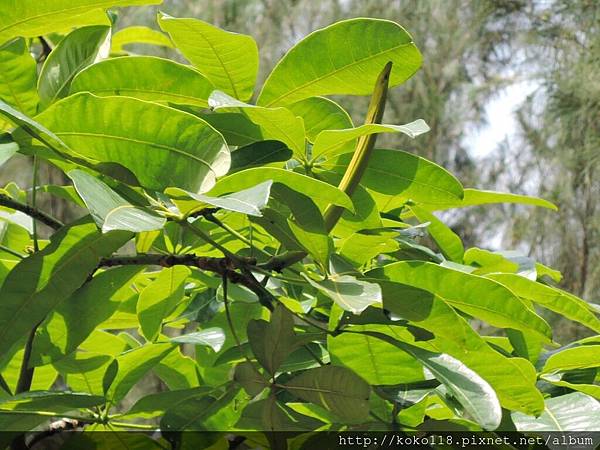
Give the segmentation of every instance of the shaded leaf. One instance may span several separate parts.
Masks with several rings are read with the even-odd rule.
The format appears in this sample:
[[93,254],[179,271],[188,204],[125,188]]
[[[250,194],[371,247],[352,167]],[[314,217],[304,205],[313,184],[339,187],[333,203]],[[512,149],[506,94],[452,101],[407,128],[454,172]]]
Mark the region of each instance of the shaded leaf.
[[248,168],[257,166],[261,166],[277,162],[284,162],[288,160],[292,157],[292,151],[282,142],[270,140],[266,140],[247,145],[237,149],[231,153],[231,167],[230,172],[234,172]]
[[269,381],[261,373],[257,371],[253,364],[247,361],[245,361],[237,365],[236,365],[233,379],[240,384],[249,395],[253,397],[262,392],[265,388],[269,386]]
[[360,314],[368,307],[375,304],[382,304],[382,298],[381,289],[378,284],[360,280],[351,275],[333,275],[329,278],[322,281],[315,281],[305,276],[309,283],[331,299],[344,310],[350,311],[355,314]]

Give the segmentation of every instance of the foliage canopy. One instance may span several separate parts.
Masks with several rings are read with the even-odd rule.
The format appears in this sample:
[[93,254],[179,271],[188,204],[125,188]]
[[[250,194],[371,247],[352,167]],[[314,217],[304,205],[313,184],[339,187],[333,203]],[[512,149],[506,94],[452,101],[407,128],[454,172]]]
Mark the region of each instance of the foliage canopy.
[[[6,121],[0,143],[0,164],[19,153],[59,167],[73,183],[34,187],[28,192],[11,183],[0,191],[0,428],[18,435],[65,414],[85,422],[90,430],[145,428],[167,431],[195,430],[262,431],[449,429],[543,431],[562,429],[592,430],[600,424],[599,335],[559,348],[553,341],[553,330],[537,312],[544,307],[600,334],[598,307],[555,287],[561,274],[524,255],[464,247],[460,237],[439,218],[444,210],[498,202],[521,203],[554,210],[554,205],[542,199],[468,188],[441,166],[409,151],[376,148],[377,133],[399,133],[413,140],[430,129],[422,118],[403,125],[381,123],[388,88],[399,86],[418,70],[423,58],[407,31],[391,21],[361,18],[339,22],[308,35],[282,58],[257,94],[258,49],[252,37],[224,31],[200,20],[158,15],[159,32],[134,27],[114,34],[104,8],[160,1],[21,1],[0,4],[1,114]],[[66,225],[35,207],[38,190],[81,207],[82,217]],[[365,125],[356,126],[333,95],[372,95]],[[127,45],[136,42],[177,48],[190,64],[127,53]],[[127,408],[123,402],[135,384],[152,372],[167,388],[143,397]],[[495,327],[492,336],[475,332],[475,320]],[[48,241],[40,238],[39,223],[53,230]]]

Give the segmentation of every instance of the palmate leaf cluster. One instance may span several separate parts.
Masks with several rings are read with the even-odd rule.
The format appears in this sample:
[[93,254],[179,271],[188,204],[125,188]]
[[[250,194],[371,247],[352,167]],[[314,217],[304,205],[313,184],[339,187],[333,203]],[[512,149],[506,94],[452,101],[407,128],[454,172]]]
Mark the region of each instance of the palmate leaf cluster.
[[[441,166],[402,149],[374,149],[353,193],[339,182],[357,170],[353,158],[378,133],[401,133],[412,139],[429,130],[422,118],[405,125],[369,123],[356,126],[342,107],[327,96],[367,95],[400,85],[418,71],[423,58],[407,32],[395,22],[362,18],[339,22],[305,37],[280,60],[260,90],[255,86],[259,50],[251,37],[224,31],[200,20],[158,15],[159,31],[136,27],[113,34],[104,8],[160,1],[24,1],[4,2],[0,7],[1,113],[5,122],[0,148],[2,163],[18,152],[59,167],[72,181],[64,186],[32,186],[82,208],[82,218],[64,225],[31,209],[31,194],[11,183],[1,191],[0,254],[0,428],[19,434],[66,415],[87,423],[86,430],[128,429],[257,431],[368,430],[462,429],[467,430],[593,430],[600,422],[598,377],[600,337],[591,337],[559,349],[538,309],[546,308],[599,333],[598,307],[557,288],[561,274],[524,255],[463,247],[460,237],[440,220],[440,211],[490,203],[509,202],[554,209],[554,205],[537,198],[467,188]],[[176,47],[190,64],[127,53],[128,43]],[[133,387],[152,372],[167,388],[143,397],[130,407],[122,403]],[[33,218],[55,229],[48,242],[39,238]],[[473,327],[480,321],[492,326],[494,335],[480,335]],[[38,35],[53,45],[35,60],[31,52],[40,52]],[[390,77],[381,82],[380,72],[391,61]],[[332,210],[341,210],[340,220],[330,220]],[[426,234],[434,245],[423,245]]]

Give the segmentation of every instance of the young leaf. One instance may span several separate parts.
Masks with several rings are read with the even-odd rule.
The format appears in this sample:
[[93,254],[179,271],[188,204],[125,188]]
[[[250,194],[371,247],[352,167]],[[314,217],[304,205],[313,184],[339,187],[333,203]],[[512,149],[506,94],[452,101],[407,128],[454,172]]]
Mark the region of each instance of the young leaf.
[[130,56],[132,57],[109,59],[95,64],[80,72],[74,79],[70,90],[71,94],[79,92],[88,92],[100,96],[126,96],[154,102],[197,106],[203,108],[208,106],[208,98],[214,87],[204,76],[192,68],[166,59],[148,56]]
[[164,318],[174,309],[178,302],[182,300],[184,293],[185,280],[191,273],[190,269],[184,266],[176,266],[163,269],[158,275],[154,281],[149,284],[141,291],[139,299],[137,303],[137,313],[143,335],[149,341],[154,341],[158,336]]
[[71,83],[76,74],[86,67],[101,59],[108,57],[110,41],[110,26],[92,26],[77,29],[70,33],[60,41],[47,58],[41,70],[38,85],[38,90],[40,97],[40,108],[44,109],[57,100],[68,95]]
[[253,38],[249,36],[225,31],[200,20],[184,18],[176,18],[160,13],[158,17],[158,23],[163,31],[167,32],[176,46],[189,61],[197,68],[219,89],[243,101],[247,100],[252,96],[257,75],[259,62],[257,45]]
[[266,139],[278,140],[286,144],[293,152],[296,157],[302,161],[305,157],[305,134],[303,120],[286,108],[266,108],[241,102],[220,91],[214,91],[208,99],[208,103],[211,108],[216,111],[222,111],[228,113],[234,112],[246,116],[250,121],[259,126],[261,135]]
[[174,47],[169,37],[159,31],[153,29],[145,26],[131,26],[120,30],[113,34],[111,42],[111,52],[116,53],[125,52],[124,46],[131,44],[143,44],[154,45],[169,48],[174,48]]
[[546,404],[545,411],[538,417],[531,416],[518,412],[514,412],[510,415],[518,431],[524,432],[555,431],[567,432],[596,431],[597,427],[600,422],[600,402],[587,395],[577,392],[546,399],[545,404]]
[[389,133],[403,133],[411,138],[415,138],[420,135],[429,131],[429,127],[421,118],[415,121],[404,125],[372,124],[367,124],[354,128],[334,130],[325,130],[318,134],[314,143],[312,150],[313,160],[322,157],[329,159],[343,153],[352,152],[355,146],[354,143],[359,137],[372,134]]
[[265,83],[258,99],[258,104],[266,106],[278,106],[296,102],[312,96],[340,94],[359,95],[369,94],[381,70],[390,60],[394,67],[391,75],[390,87],[397,86],[412,76],[420,67],[422,58],[410,35],[396,23],[385,20],[358,18],[339,22],[312,33],[302,40],[287,53],[272,71]]
[[291,314],[285,307],[278,305],[271,314],[271,320],[267,322],[263,320],[253,320],[248,323],[247,332],[249,342],[253,352],[259,362],[271,375],[275,374],[285,359],[296,346],[293,318]]
[[42,124],[51,129],[70,146],[77,149],[79,155],[101,162],[118,163],[133,173],[141,185],[149,189],[162,191],[169,186],[175,186],[195,192],[208,190],[214,185],[216,178],[226,173],[230,163],[229,151],[221,135],[201,119],[178,110],[127,97],[99,97],[86,93],[79,93],[54,104],[36,118]]
[[4,311],[0,317],[0,356],[6,354],[16,342],[38,323],[62,301],[67,298],[82,285],[99,264],[101,258],[110,255],[131,239],[131,233],[118,231],[105,234],[100,233],[89,216],[64,227],[51,237],[50,244],[40,251],[20,261],[8,275],[0,291]]
[[367,420],[369,409],[370,387],[365,381],[350,370],[340,366],[323,366],[318,368],[308,370],[295,377],[291,380],[283,384],[284,388],[294,395],[306,401],[320,405],[340,418],[351,423],[360,422]]
[[531,205],[553,210],[557,210],[557,206],[550,202],[540,198],[522,195],[500,192],[481,190],[470,188],[464,189],[464,197],[461,199],[456,199],[452,201],[436,202],[427,201],[427,199],[423,199],[421,203],[425,204],[424,206],[431,210],[441,210],[466,207],[479,205],[501,203],[509,203]]
[[0,99],[6,102],[19,110],[26,115],[35,115],[39,99],[36,88],[37,78],[36,63],[34,59],[31,55],[24,39],[17,39],[0,46],[0,73],[2,73],[2,82],[0,85]]

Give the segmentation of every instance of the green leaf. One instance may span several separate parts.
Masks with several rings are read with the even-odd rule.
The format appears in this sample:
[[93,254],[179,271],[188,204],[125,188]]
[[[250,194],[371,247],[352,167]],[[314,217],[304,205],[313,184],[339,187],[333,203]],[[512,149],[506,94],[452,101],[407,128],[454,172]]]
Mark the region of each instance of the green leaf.
[[250,188],[231,194],[220,197],[212,197],[200,194],[185,193],[196,201],[196,208],[201,208],[209,205],[227,210],[258,217],[262,216],[261,210],[265,208],[268,202],[272,184],[272,180],[268,180]]
[[19,148],[18,144],[2,137],[0,140],[0,167],[16,154],[18,152]]
[[258,48],[253,38],[249,36],[225,31],[205,22],[196,19],[176,18],[160,13],[158,17],[158,23],[163,31],[167,32],[176,46],[188,60],[206,76],[217,88],[243,101],[247,100],[252,96],[258,71]]
[[250,120],[246,115],[235,113],[230,113],[221,112],[217,113],[204,113],[197,115],[204,120],[221,133],[224,137],[227,143],[232,146],[242,146],[263,141],[263,136],[261,128]]
[[220,351],[225,341],[225,336],[224,332],[221,328],[213,327],[211,328],[207,328],[200,331],[177,336],[170,339],[171,342],[184,344],[201,345],[211,347],[216,352]]
[[[463,195],[463,187],[455,177],[440,166],[425,159],[407,152],[392,150],[376,149],[371,156],[368,167],[361,181],[362,186],[368,189],[372,194],[380,211],[388,211],[401,206],[409,199],[419,203],[424,202],[435,204],[459,201]],[[339,156],[335,163],[324,165],[332,168],[337,172],[343,173],[351,159],[352,153]]]
[[393,385],[403,383],[411,383],[425,379],[422,365],[413,357],[395,346],[379,339],[358,333],[342,333],[335,337],[328,337],[328,347],[333,364],[346,366],[351,369],[371,385]]
[[147,395],[139,399],[122,417],[149,419],[163,415],[166,410],[173,408],[180,403],[190,398],[201,397],[207,395],[212,389],[207,386],[194,387],[196,388],[168,391]]
[[216,178],[226,173],[230,163],[229,151],[221,135],[199,118],[171,108],[126,97],[99,97],[86,93],[79,93],[54,104],[36,118],[42,124],[51,129],[70,146],[78,151],[79,155],[102,162],[116,163],[130,170],[137,178],[141,185],[149,189],[162,190],[169,186],[175,186],[195,192],[208,190],[214,185]]
[[367,273],[367,277],[372,281],[379,279],[386,279],[429,291],[439,296],[447,303],[455,308],[488,322],[493,326],[534,332],[548,342],[552,334],[549,325],[507,288],[501,284],[483,277],[469,274],[432,263],[417,261],[404,261],[391,264],[379,269],[373,270]]
[[44,411],[55,412],[58,414],[80,408],[87,408],[102,404],[104,403],[104,398],[99,396],[90,395],[82,393],[76,393],[45,391],[38,391],[34,392],[25,392],[4,400],[0,402],[0,411],[18,411],[29,412]]
[[367,308],[372,305],[382,303],[382,297],[380,285],[358,279],[351,275],[342,275],[332,274],[329,278],[322,281],[315,281],[305,276],[310,284],[332,300],[343,309],[351,312],[355,314],[360,314]]
[[502,415],[501,407],[496,394],[490,385],[475,372],[466,366],[462,362],[447,354],[431,352],[407,343],[399,341],[383,333],[365,330],[360,333],[378,338],[395,346],[417,359],[445,386],[448,391],[462,406],[468,414],[487,430],[494,430],[499,426]]
[[55,32],[62,32],[77,26],[93,25],[100,24],[109,25],[110,23],[106,15],[102,10],[113,7],[140,5],[160,4],[163,0],[57,0],[40,2],[39,0],[6,0],[0,6],[0,17],[4,17],[0,29],[0,43],[19,35],[31,38]]
[[555,288],[528,279],[522,276],[514,274],[494,273],[485,276],[504,285],[517,295],[521,297],[532,301],[548,309],[580,323],[600,334],[600,321],[593,312],[591,306],[583,300],[575,296]]
[[132,44],[144,44],[160,46],[170,48],[174,48],[174,47],[169,37],[159,31],[150,28],[145,26],[131,26],[120,30],[112,35],[111,52],[118,53],[125,51],[124,46]]
[[543,199],[534,197],[507,193],[466,188],[462,199],[446,202],[433,202],[423,199],[421,203],[424,203],[427,208],[431,210],[441,210],[488,204],[503,203],[512,203],[537,206],[553,210],[557,210],[556,205]]
[[288,108],[266,108],[241,102],[220,91],[213,91],[208,100],[209,106],[216,111],[222,111],[228,113],[234,112],[246,116],[250,121],[259,126],[261,135],[266,139],[278,140],[286,144],[293,152],[295,156],[301,160],[305,158],[305,137],[304,124],[302,119],[295,116]]
[[107,398],[113,405],[119,402],[140,379],[150,370],[171,352],[175,347],[170,344],[146,344],[146,345],[136,348],[119,355],[116,359],[118,370],[107,391]]
[[568,348],[553,354],[547,359],[542,370],[543,373],[549,373],[557,371],[568,371],[572,370],[596,367],[600,367],[600,346],[594,345],[585,345],[572,348]]
[[92,26],[77,29],[70,33],[60,41],[47,58],[41,70],[38,85],[38,90],[40,98],[40,106],[43,110],[59,99],[67,96],[73,79],[78,72],[97,61],[108,57],[110,41],[110,26]]
[[88,216],[60,229],[51,237],[50,244],[40,251],[20,261],[8,275],[0,291],[4,311],[0,317],[0,355],[6,354],[16,342],[37,324],[63,300],[68,297],[82,285],[99,264],[101,258],[109,256],[131,239],[131,234],[126,232],[113,232],[105,234],[100,233],[93,222]]
[[254,397],[263,391],[267,387],[269,386],[269,382],[249,361],[245,361],[237,365],[236,365],[233,379],[242,386],[245,391],[252,397]]
[[354,126],[352,120],[347,112],[339,105],[330,99],[322,97],[311,97],[286,106],[297,116],[303,119],[307,138],[310,142],[314,142],[318,135],[325,130],[336,130],[350,128]]
[[525,432],[548,431],[576,432],[581,431],[596,431],[597,427],[600,422],[600,402],[587,395],[577,392],[561,396],[546,399],[545,404],[545,410],[539,417],[529,416],[516,411],[511,414],[514,423],[518,431]]
[[269,76],[264,85],[257,104],[269,106],[290,104],[313,96],[338,94],[359,95],[369,95],[383,67],[390,61],[394,64],[389,83],[390,87],[399,85],[412,76],[421,65],[422,58],[410,35],[396,23],[386,20],[357,18],[338,22],[323,29],[313,32],[288,51]]
[[266,140],[247,145],[237,149],[231,153],[231,167],[230,172],[236,172],[250,167],[261,166],[277,162],[284,162],[288,160],[292,157],[293,153],[284,143],[278,141]]
[[350,422],[361,422],[367,419],[369,411],[369,405],[370,387],[365,381],[350,370],[340,366],[323,366],[318,368],[308,370],[295,377],[291,380],[283,384],[284,388],[294,395],[306,401],[319,405],[344,420]]
[[149,341],[153,341],[157,338],[161,328],[162,322],[183,298],[185,282],[187,278],[191,273],[190,269],[185,266],[175,266],[161,270],[155,280],[149,284],[141,291],[139,299],[137,303],[137,313],[142,332],[145,338]]
[[32,365],[40,365],[58,360],[76,349],[94,330],[98,325],[110,318],[121,304],[136,294],[131,285],[136,276],[144,267],[125,266],[108,270],[97,275],[69,297],[60,302],[51,315],[41,324],[36,333],[31,356]]
[[433,214],[422,208],[412,205],[410,209],[421,223],[429,222],[427,230],[438,246],[443,255],[450,260],[461,264],[463,260],[464,248],[462,242],[459,236]]
[[126,96],[154,102],[197,106],[203,108],[208,106],[208,98],[214,87],[204,76],[192,68],[166,59],[148,56],[131,56],[111,59],[95,64],[80,72],[75,78],[71,86],[71,94],[86,91],[99,96]]
[[105,232],[116,230],[123,230],[135,232],[158,230],[164,227],[166,219],[144,208],[133,206],[111,188],[96,177],[79,169],[66,173],[73,181],[76,190],[83,200],[98,226]]
[[403,133],[411,138],[415,138],[420,135],[429,131],[429,127],[421,118],[415,121],[404,125],[372,124],[367,124],[354,128],[334,130],[326,130],[319,133],[315,140],[312,152],[313,159],[324,157],[328,159],[343,153],[351,152],[354,150],[356,139],[363,136],[382,133]]
[[297,173],[282,169],[274,168],[250,168],[252,169],[243,170],[227,176],[220,180],[217,184],[208,194],[215,196],[230,192],[234,192],[251,187],[261,182],[269,180],[283,184],[298,192],[300,192],[312,198],[319,207],[323,211],[327,205],[332,204],[338,205],[352,211],[354,210],[352,202],[348,196],[336,187],[324,182]]
[[39,99],[36,88],[37,78],[36,62],[29,52],[29,49],[24,39],[17,39],[0,46],[0,99],[11,105],[27,115],[35,115]]
[[170,353],[164,358],[154,367],[153,371],[167,386],[170,390],[187,389],[197,386],[202,382],[199,373],[199,368],[195,360],[188,356],[183,355],[181,348],[177,348],[176,350]]
[[280,366],[286,358],[296,347],[293,318],[290,312],[283,306],[277,305],[271,314],[271,318],[269,322],[262,320],[251,320],[248,324],[247,333],[250,346],[259,363],[272,375],[276,373]]
[[332,245],[326,229],[323,217],[315,204],[310,197],[295,191],[285,185],[277,183],[273,188],[272,193],[274,198],[288,207],[294,217],[287,219],[289,229],[299,244],[323,267],[327,266]]

